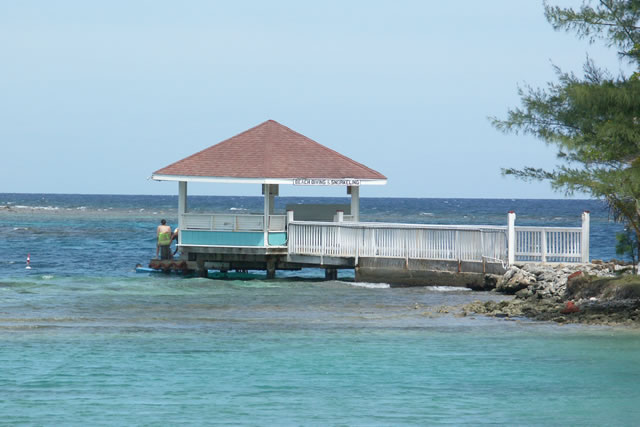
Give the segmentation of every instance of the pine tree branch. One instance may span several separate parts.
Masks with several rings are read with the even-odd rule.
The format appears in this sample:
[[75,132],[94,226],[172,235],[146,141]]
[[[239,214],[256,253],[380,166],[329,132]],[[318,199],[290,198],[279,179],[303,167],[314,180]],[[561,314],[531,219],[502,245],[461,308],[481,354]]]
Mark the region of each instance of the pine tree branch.
[[620,21],[620,19],[613,9],[603,0],[599,0],[601,5],[607,9],[614,18],[617,24],[613,25],[620,27],[634,45],[637,43],[632,34],[629,30],[629,26],[634,29],[638,29],[640,28],[632,25],[626,25]]

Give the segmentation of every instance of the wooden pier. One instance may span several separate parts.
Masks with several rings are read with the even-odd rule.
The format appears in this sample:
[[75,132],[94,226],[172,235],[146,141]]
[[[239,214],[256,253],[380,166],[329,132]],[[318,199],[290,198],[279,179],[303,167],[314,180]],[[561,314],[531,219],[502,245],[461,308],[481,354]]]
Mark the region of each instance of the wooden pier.
[[[475,226],[375,223],[337,221],[333,222],[294,221],[294,211],[289,211],[282,228],[278,228],[273,232],[285,234],[284,244],[253,246],[230,246],[223,238],[218,245],[212,239],[208,245],[193,243],[202,241],[203,237],[191,233],[240,232],[231,230],[212,214],[206,230],[184,219],[180,248],[183,256],[178,260],[154,261],[156,268],[196,271],[205,276],[207,270],[231,271],[236,270],[266,270],[268,278],[274,278],[277,270],[296,270],[304,268],[323,268],[327,279],[336,279],[338,269],[354,269],[357,281],[392,283],[396,285],[419,285],[432,284],[482,287],[487,275],[501,275],[508,265],[517,262],[561,262],[565,263],[588,262],[589,212],[583,213],[581,227],[515,227],[515,213],[507,214],[507,226]],[[239,223],[233,215],[226,215],[228,222]],[[218,230],[214,224],[221,224]]]

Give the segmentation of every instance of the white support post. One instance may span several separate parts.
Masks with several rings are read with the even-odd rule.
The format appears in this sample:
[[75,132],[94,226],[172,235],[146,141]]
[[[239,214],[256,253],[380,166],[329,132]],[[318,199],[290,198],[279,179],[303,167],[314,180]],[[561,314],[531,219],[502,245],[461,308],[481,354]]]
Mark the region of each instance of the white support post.
[[183,227],[184,226],[183,221],[183,217],[187,212],[187,181],[179,181],[179,189],[178,212],[178,226],[179,230],[178,239],[178,244],[182,244],[181,238]]
[[507,232],[508,242],[508,264],[512,266],[515,262],[516,239],[515,226],[516,215],[514,211],[510,211],[508,214],[508,228]]
[[581,260],[584,264],[589,262],[589,249],[590,242],[589,238],[590,230],[590,212],[585,210],[582,214],[582,219],[581,242]]
[[359,208],[360,204],[359,195],[359,186],[350,186],[351,202],[351,213],[354,222],[359,222]]
[[268,246],[269,244],[268,238],[269,234],[269,217],[271,210],[270,203],[271,199],[270,192],[270,184],[263,184],[264,200],[264,225],[263,223],[264,229],[264,246]]
[[287,245],[290,249],[291,245],[290,232],[290,226],[289,228],[290,223],[294,221],[294,211],[292,210],[287,210],[286,213],[286,222],[285,224],[286,238]]
[[547,232],[545,228],[542,228],[541,233],[541,262],[545,263],[547,260]]
[[[341,227],[337,227],[336,237],[336,241],[335,243],[337,251],[338,252],[333,254],[337,255],[340,253],[342,244],[342,232]],[[335,218],[336,222],[341,223],[345,222],[344,221],[344,211],[342,210],[337,210],[336,213]]]
[[268,193],[269,195],[269,215],[273,215],[274,211],[275,203],[275,197],[279,190],[278,188],[278,184],[270,184]]

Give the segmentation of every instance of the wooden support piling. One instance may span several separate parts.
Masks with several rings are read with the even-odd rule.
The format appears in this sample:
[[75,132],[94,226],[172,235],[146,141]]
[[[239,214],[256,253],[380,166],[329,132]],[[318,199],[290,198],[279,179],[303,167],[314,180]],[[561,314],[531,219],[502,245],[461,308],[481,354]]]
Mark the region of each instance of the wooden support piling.
[[338,276],[337,269],[333,268],[326,268],[325,271],[325,280],[337,280]]
[[266,265],[267,275],[267,279],[275,279],[276,273],[276,260],[270,257],[267,261]]

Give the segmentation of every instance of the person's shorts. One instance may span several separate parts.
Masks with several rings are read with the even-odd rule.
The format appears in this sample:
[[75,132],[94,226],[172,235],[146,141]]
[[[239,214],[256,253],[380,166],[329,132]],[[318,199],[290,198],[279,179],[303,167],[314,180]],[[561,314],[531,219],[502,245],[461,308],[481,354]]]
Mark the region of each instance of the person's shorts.
[[164,246],[160,246],[160,259],[164,260],[172,258],[171,257],[171,250],[170,245],[162,245]]

